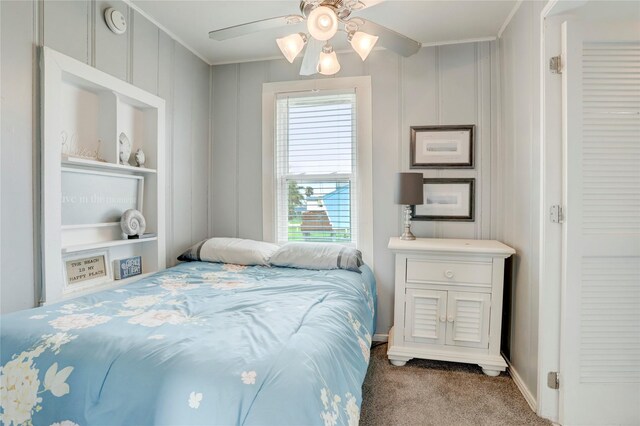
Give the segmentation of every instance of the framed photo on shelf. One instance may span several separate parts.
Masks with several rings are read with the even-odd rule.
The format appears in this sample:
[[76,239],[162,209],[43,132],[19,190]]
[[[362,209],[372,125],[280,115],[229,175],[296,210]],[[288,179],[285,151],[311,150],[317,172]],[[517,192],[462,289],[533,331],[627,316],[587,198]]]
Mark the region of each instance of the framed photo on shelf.
[[436,126],[412,126],[410,137],[410,169],[457,168],[474,168],[474,153],[475,125],[438,125]]
[[412,207],[412,219],[415,221],[460,221],[473,222],[475,217],[475,178],[423,178],[424,204]]

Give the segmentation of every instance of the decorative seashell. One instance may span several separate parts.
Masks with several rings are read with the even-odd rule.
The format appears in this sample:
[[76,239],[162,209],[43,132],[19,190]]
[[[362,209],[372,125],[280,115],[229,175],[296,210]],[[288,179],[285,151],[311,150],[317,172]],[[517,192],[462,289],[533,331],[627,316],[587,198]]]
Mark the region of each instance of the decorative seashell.
[[138,167],[140,167],[144,168],[144,165],[146,161],[146,158],[144,153],[141,148],[136,151],[135,157],[136,163]]
[[129,160],[131,153],[131,144],[128,138],[123,131],[119,136],[119,159],[123,165],[128,165]]
[[127,235],[131,236],[135,235],[142,236],[144,233],[146,226],[146,222],[144,217],[141,212],[135,209],[128,209],[122,215],[120,223],[122,231]]

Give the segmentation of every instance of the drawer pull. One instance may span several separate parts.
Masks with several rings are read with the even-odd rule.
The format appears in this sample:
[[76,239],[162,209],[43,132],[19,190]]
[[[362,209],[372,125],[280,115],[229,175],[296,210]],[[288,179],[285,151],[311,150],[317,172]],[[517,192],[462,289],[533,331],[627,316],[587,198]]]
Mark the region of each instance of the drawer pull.
[[453,316],[449,316],[448,318],[448,322],[452,323],[454,322],[454,318]]
[[442,322],[446,322],[446,316],[440,316],[440,321]]
[[451,270],[446,270],[444,273],[445,277],[450,278],[448,279],[452,279],[454,276],[454,272]]

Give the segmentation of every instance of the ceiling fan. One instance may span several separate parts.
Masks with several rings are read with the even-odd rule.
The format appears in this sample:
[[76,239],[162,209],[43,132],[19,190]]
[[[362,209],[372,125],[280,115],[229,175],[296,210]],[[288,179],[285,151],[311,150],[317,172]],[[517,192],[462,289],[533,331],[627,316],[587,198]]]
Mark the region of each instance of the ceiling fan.
[[276,40],[278,46],[285,57],[291,63],[306,48],[300,71],[300,75],[311,75],[317,73],[331,76],[340,70],[340,65],[330,41],[339,31],[345,32],[352,47],[364,61],[377,44],[406,57],[415,54],[421,47],[420,43],[383,26],[361,18],[351,16],[352,12],[367,8],[366,4],[359,0],[302,0],[299,7],[302,15],[289,15],[250,22],[209,32],[209,38],[220,41],[266,30],[306,22],[307,32],[294,33]]

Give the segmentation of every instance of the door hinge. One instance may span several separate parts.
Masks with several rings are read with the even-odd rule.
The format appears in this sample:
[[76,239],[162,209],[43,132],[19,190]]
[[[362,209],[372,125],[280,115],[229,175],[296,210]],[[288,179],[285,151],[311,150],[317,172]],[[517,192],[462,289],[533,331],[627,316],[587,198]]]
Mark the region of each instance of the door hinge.
[[549,63],[549,68],[551,72],[551,73],[558,74],[562,74],[562,65],[561,56],[559,55],[557,56],[551,57]]
[[550,208],[550,221],[553,223],[564,223],[564,212],[562,206],[558,205],[552,205]]
[[559,389],[560,385],[559,373],[557,372],[549,372],[547,378],[547,384],[549,388],[554,389]]

